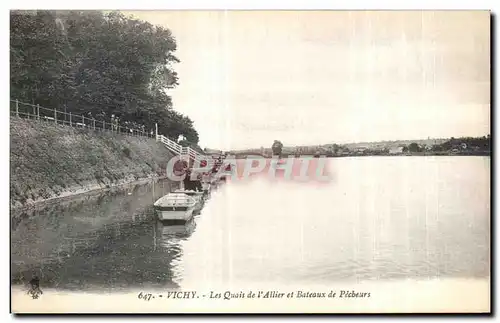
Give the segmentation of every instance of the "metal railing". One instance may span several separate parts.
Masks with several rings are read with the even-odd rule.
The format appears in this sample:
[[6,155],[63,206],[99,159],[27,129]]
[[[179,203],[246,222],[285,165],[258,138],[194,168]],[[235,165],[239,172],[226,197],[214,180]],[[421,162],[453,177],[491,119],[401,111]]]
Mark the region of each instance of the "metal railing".
[[213,163],[213,160],[204,155],[199,153],[195,150],[189,147],[185,147],[170,139],[162,135],[157,135],[157,139],[167,146],[174,154],[179,155],[182,159],[187,160],[191,159],[198,162],[206,161],[210,167]]
[[142,136],[151,138],[155,138],[155,132],[152,130],[148,132],[143,125],[137,126],[121,123],[111,117],[100,117],[86,116],[69,112],[65,112],[55,109],[50,109],[37,105],[27,103],[16,100],[10,100],[10,115],[14,117],[22,118],[64,125],[79,128],[83,128],[101,131],[106,131],[125,134],[133,136]]
[[182,153],[182,149],[183,147],[174,141],[162,135],[158,135],[157,140],[161,141],[164,144],[174,153],[178,155],[181,155]]
[[158,135],[152,130],[148,132],[144,130],[144,126],[138,126],[142,129],[125,124],[118,123],[117,119],[95,118],[69,112],[65,112],[55,109],[50,109],[37,105],[27,103],[16,100],[10,100],[10,115],[13,117],[22,118],[68,126],[99,131],[106,131],[125,134],[133,136],[142,136],[151,138],[155,138],[164,144],[175,154],[180,155],[181,159],[193,160],[199,162],[206,160],[210,166],[213,162],[204,155],[189,147],[184,147],[163,135]]

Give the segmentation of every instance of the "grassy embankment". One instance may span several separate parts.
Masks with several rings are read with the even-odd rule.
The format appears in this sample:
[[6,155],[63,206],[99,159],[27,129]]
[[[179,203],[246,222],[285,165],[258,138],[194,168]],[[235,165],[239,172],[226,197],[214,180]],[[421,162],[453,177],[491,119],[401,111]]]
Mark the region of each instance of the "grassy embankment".
[[11,118],[10,123],[10,201],[11,207],[19,207],[50,199],[78,194],[98,189],[102,189],[146,179],[164,176],[167,163],[173,155],[160,143],[151,138],[129,136],[83,129],[79,129],[43,122]]

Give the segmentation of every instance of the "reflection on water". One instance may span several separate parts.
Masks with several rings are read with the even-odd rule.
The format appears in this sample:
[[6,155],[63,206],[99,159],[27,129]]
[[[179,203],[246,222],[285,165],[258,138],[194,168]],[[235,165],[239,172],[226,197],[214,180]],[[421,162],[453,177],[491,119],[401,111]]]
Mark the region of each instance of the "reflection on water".
[[157,224],[157,230],[159,234],[159,239],[163,241],[169,242],[169,240],[177,239],[182,240],[188,238],[194,230],[196,226],[195,220],[193,219],[188,222],[184,224],[171,225],[161,221],[157,221],[156,226]]
[[69,289],[152,287],[166,287],[269,282],[322,283],[351,280],[363,280],[450,277],[489,277],[490,217],[490,159],[483,157],[370,157],[332,159],[329,166],[336,180],[320,188],[299,183],[259,180],[228,184],[214,191],[200,214],[185,225],[166,225],[156,220],[151,206],[155,200],[172,189],[166,182],[137,186],[131,189],[77,198],[36,211],[12,213],[12,279],[14,283],[27,282],[35,273],[40,277],[42,286]]
[[126,189],[119,189],[101,194],[83,196],[58,204],[54,204],[39,210],[12,212],[12,278],[14,283],[26,283],[34,274],[41,278],[43,286],[70,289],[117,288],[135,286],[173,286],[170,265],[171,260],[179,255],[181,249],[165,247],[169,244],[168,239],[179,239],[174,235],[168,236],[168,228],[160,232],[154,217],[153,202],[171,190],[168,181],[160,181],[153,184],[139,185]]
[[171,261],[169,265],[172,269],[172,282],[178,286],[182,281],[183,273],[182,258],[183,254],[182,247],[182,242],[188,239],[196,228],[195,217],[186,224],[178,225],[165,224],[160,221],[156,221],[157,234],[156,239],[159,243],[159,247],[167,254],[171,255]]

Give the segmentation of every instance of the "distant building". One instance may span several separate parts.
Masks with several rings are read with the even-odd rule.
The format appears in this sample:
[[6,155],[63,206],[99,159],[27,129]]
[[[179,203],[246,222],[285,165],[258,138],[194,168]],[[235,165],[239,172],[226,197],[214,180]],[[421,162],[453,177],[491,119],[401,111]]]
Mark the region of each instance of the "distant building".
[[391,147],[389,150],[389,154],[402,154],[403,152],[403,147]]
[[368,149],[367,147],[355,147],[350,151],[355,155],[364,155],[365,153]]

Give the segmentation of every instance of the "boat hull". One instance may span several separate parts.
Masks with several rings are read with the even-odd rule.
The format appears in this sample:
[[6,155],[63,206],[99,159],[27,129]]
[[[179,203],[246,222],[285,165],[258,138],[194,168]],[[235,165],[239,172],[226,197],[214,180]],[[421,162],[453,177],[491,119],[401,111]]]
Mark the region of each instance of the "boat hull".
[[189,221],[192,217],[193,215],[194,207],[186,208],[188,209],[176,208],[165,208],[155,207],[155,209],[157,216],[160,221],[185,222]]

